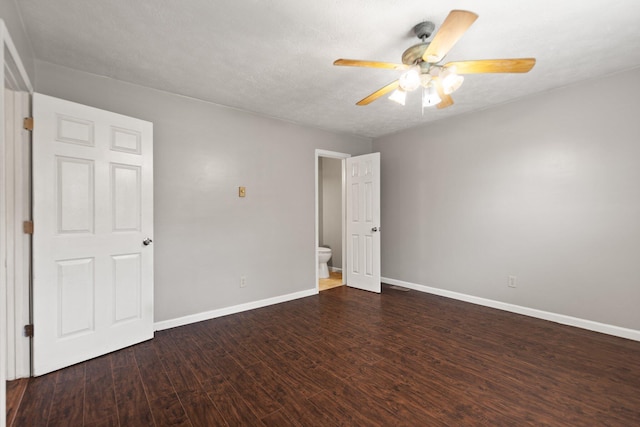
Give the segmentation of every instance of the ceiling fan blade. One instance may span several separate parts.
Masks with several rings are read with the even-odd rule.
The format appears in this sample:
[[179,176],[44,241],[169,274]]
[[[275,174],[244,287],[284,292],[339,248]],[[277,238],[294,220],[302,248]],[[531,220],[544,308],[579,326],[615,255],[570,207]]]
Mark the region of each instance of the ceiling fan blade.
[[342,59],[337,59],[333,64],[337,66],[352,66],[374,68],[392,69],[399,70],[406,69],[409,67],[407,65],[394,63],[373,61],[360,60]]
[[449,94],[445,94],[442,86],[440,80],[436,78],[432,80],[438,94],[442,101],[435,106],[439,109],[446,108],[454,104],[453,98]]
[[447,17],[436,34],[421,58],[426,62],[435,63],[441,61],[444,57],[475,21],[479,16],[471,11],[457,10],[452,10]]
[[356,105],[362,106],[367,105],[374,101],[380,97],[398,88],[399,84],[399,80],[396,80],[391,83],[385,86],[377,91],[373,93],[356,103]]
[[456,74],[494,73],[526,73],[532,69],[536,62],[535,58],[518,58],[516,59],[503,59],[462,61],[452,62],[445,64],[444,67],[455,67]]

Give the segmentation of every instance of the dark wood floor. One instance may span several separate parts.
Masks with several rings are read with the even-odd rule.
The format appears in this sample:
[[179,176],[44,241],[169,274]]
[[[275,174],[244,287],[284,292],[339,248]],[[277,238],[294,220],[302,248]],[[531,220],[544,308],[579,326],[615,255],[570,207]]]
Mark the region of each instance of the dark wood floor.
[[[625,340],[417,292],[404,292],[385,287],[381,296],[341,286],[315,296],[157,333],[153,340],[44,376],[28,380],[19,406],[9,409],[10,426],[126,426],[169,425],[192,426],[381,426],[498,425],[623,426],[640,425],[640,342]],[[10,402],[14,402],[22,387],[9,384]]]

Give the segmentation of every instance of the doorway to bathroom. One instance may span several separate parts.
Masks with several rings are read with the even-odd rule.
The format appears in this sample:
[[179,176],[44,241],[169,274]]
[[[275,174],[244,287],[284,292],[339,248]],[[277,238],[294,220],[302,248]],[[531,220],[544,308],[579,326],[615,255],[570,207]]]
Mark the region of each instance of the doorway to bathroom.
[[[316,256],[316,284],[318,291],[322,291],[344,285],[346,281],[346,275],[342,274],[346,261],[346,244],[344,231],[346,214],[345,191],[345,159],[351,156],[349,154],[322,150],[316,150],[316,247],[318,248]],[[329,259],[325,265],[324,260],[330,255]]]

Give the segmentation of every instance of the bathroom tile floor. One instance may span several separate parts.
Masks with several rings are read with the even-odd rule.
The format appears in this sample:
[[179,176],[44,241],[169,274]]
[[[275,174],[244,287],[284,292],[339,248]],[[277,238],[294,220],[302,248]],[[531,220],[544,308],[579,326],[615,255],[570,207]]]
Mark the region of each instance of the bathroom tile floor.
[[338,287],[343,285],[342,280],[342,272],[336,272],[330,271],[330,277],[326,279],[319,279],[319,291],[322,291]]

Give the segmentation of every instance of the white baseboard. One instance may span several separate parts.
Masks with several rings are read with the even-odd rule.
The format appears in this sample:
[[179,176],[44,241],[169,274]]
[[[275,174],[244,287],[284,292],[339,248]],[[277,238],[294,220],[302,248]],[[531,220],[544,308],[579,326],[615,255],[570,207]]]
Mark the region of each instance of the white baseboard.
[[308,290],[251,302],[223,308],[195,314],[169,320],[154,322],[154,330],[158,331],[211,319],[254,309],[302,298],[318,294],[318,290],[316,288]]
[[329,266],[329,270],[332,272],[342,272],[342,269],[341,268],[333,267]]
[[602,333],[637,341],[640,341],[640,331],[573,317],[569,316],[516,305],[469,295],[431,287],[389,278],[382,278],[382,282],[392,285],[395,285],[418,291],[446,297],[471,303],[541,319]]
[[[640,341],[640,331],[569,316],[483,298],[451,291],[426,286],[389,278],[382,278],[382,282],[403,287],[421,292],[432,294],[493,308],[580,328],[633,340]],[[318,294],[317,288],[308,290],[223,308],[154,323],[154,330],[162,330],[198,322],[250,310]]]

